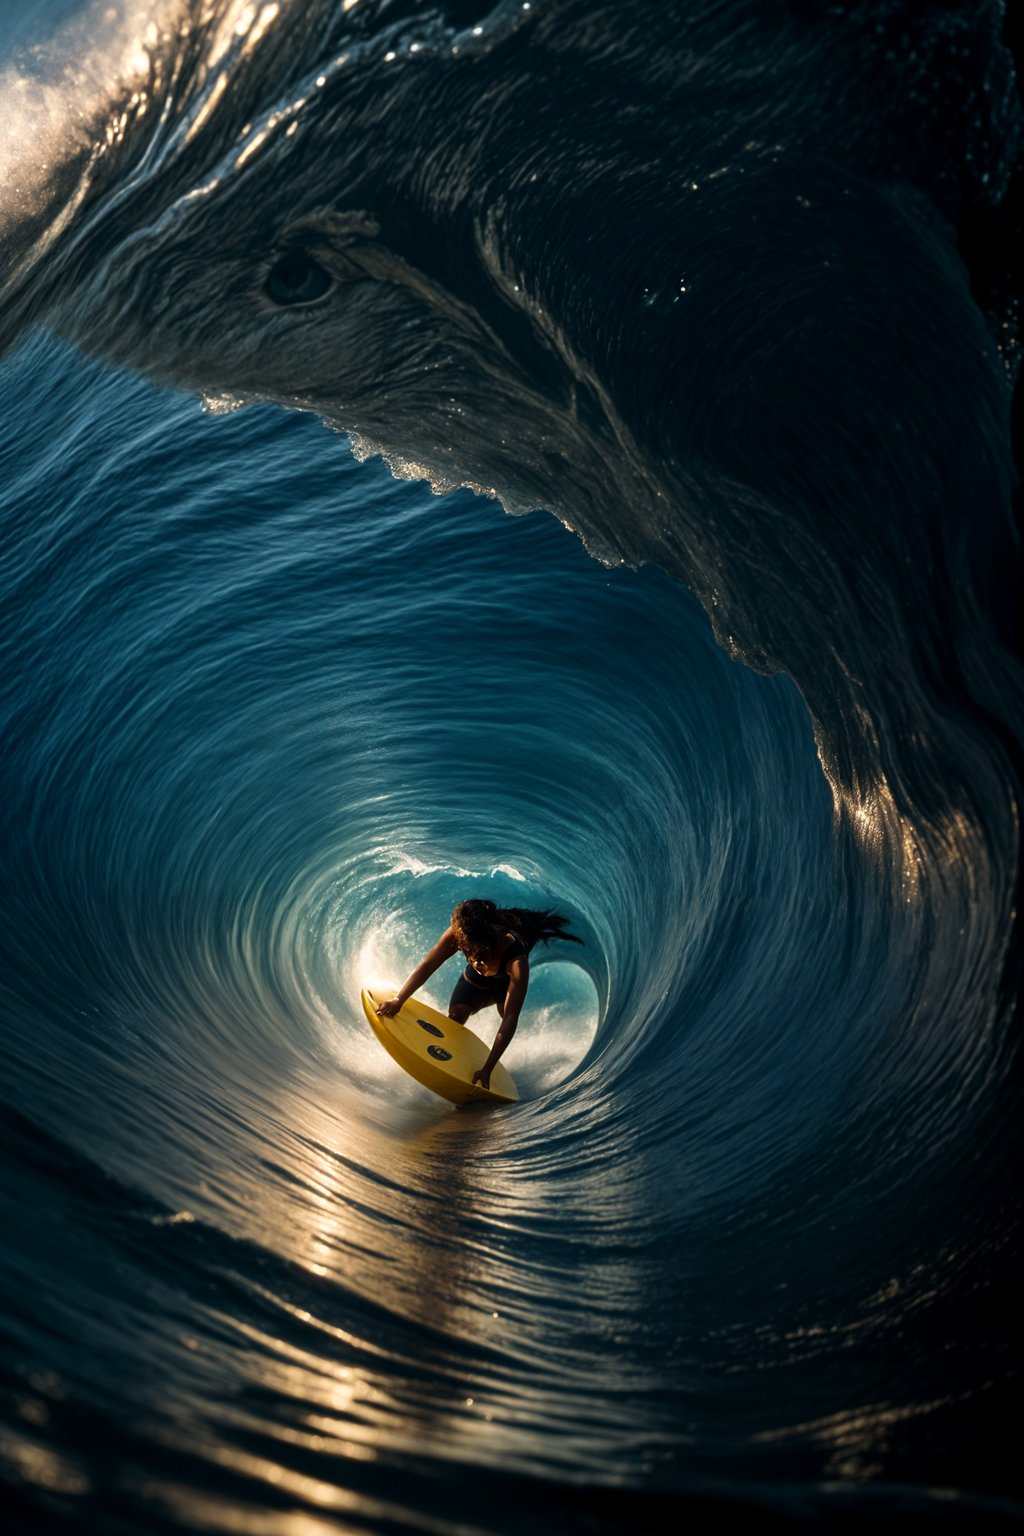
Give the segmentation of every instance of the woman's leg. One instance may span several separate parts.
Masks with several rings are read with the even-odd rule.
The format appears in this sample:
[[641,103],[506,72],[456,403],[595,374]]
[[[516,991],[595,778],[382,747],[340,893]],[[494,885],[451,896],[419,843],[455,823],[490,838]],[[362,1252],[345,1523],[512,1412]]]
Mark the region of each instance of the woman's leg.
[[470,982],[462,975],[457,982],[451,995],[448,1008],[448,1015],[453,1021],[464,1025],[471,1016],[494,1003],[501,1005],[500,1000],[496,999],[493,988],[485,985],[479,986]]

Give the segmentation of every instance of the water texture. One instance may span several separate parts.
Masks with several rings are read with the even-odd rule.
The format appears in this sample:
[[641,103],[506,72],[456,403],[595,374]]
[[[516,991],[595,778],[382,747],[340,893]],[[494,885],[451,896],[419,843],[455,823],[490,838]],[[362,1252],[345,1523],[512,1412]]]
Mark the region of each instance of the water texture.
[[[176,3],[24,7],[0,38],[0,347],[2,890],[0,1453],[11,1530],[151,1532],[658,1530],[736,1506],[760,1522],[893,1516],[1002,1523],[1024,1513],[1011,1433],[1020,1404],[1010,1322],[1019,1285],[1018,848],[1022,728],[1011,429],[1019,344],[1013,211],[1020,178],[1018,93],[999,6],[661,4]],[[507,1057],[523,1102],[455,1110],[404,1076],[366,1029],[358,989],[402,980],[468,894],[564,911],[586,943],[536,954],[527,1010]],[[425,989],[444,1008],[455,965]]]

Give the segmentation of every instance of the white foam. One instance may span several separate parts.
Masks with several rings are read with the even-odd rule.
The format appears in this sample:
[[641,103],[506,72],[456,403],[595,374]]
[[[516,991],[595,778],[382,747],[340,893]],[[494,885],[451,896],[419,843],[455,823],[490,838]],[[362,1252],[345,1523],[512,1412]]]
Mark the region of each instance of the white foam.
[[448,875],[461,879],[484,879],[504,876],[520,883],[526,883],[529,878],[512,865],[504,862],[476,868],[469,868],[453,863],[429,863],[402,849],[387,848],[381,851],[390,861],[390,873],[411,873],[416,879],[431,875]]

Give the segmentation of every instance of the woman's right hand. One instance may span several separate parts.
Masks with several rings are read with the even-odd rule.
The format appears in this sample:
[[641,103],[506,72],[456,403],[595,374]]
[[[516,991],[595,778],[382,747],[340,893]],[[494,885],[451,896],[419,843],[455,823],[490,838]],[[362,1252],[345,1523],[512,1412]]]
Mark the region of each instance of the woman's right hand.
[[404,1004],[400,998],[392,998],[383,1002],[377,1007],[376,1012],[379,1016],[392,1017],[398,1014]]

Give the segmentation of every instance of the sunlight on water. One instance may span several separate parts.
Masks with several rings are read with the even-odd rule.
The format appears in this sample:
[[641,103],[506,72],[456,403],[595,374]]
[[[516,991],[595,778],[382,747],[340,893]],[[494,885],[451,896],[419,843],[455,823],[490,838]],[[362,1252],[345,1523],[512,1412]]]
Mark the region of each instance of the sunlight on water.
[[[43,45],[25,49],[0,72],[0,106],[6,127],[0,144],[0,220],[25,217],[34,210],[60,160],[89,145],[88,134],[95,126],[108,147],[120,141],[128,116],[144,116],[153,94],[159,51],[167,45],[186,6],[186,0],[93,0],[79,17]],[[109,102],[121,95],[129,98],[127,113],[110,115]],[[57,214],[58,226],[67,224],[69,209]]]

